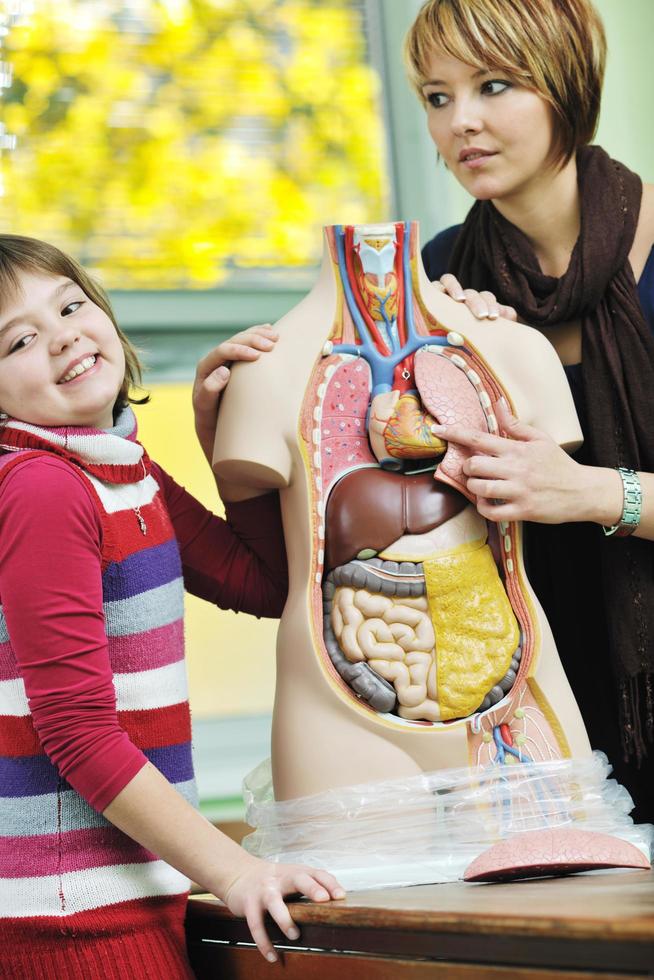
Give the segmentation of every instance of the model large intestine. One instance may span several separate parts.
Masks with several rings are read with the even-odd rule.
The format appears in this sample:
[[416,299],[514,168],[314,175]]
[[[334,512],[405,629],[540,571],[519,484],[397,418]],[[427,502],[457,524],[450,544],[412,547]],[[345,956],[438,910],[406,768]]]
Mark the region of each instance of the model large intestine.
[[510,322],[481,323],[424,277],[419,255],[416,225],[397,224],[326,228],[324,265],[314,291],[278,323],[280,339],[275,350],[252,364],[235,366],[220,415],[214,463],[224,497],[243,497],[272,487],[280,490],[290,575],[289,597],[279,632],[272,762],[276,800],[285,800],[370,781],[409,777],[421,772],[460,767],[506,767],[591,755],[585,729],[556,652],[549,627],[525,577],[520,525],[488,523],[479,515],[462,475],[464,451],[433,436],[433,423],[463,422],[484,432],[498,433],[496,404],[503,397],[517,416],[547,432],[568,449],[580,445],[580,430],[564,374],[553,348],[538,332]]

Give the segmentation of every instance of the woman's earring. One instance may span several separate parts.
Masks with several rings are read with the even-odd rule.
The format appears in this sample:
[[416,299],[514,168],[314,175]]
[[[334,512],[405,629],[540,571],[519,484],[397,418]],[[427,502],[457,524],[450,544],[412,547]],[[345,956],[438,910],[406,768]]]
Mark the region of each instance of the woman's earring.
[[0,421],[4,421],[8,419],[8,415],[6,413],[2,412],[0,412]]

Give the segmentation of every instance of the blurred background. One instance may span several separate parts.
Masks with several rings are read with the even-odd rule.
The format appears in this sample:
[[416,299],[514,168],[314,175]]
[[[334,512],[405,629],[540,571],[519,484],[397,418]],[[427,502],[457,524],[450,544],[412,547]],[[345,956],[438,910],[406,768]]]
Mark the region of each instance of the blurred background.
[[[438,162],[424,123],[424,113],[405,80],[400,41],[420,6],[417,0],[0,0],[0,221],[2,230],[47,239],[77,257],[109,290],[120,323],[143,352],[151,404],[138,409],[140,434],[151,455],[194,494],[219,512],[212,476],[193,440],[190,389],[195,363],[207,350],[246,325],[276,319],[297,303],[313,282],[321,252],[321,227],[326,224],[419,219],[423,241],[463,218],[472,201]],[[275,674],[275,624],[220,611],[188,596],[186,629],[195,743],[203,810],[221,821],[241,818],[240,783],[244,774],[267,755]],[[649,49],[654,30],[654,4],[649,0],[596,0],[609,39],[609,61],[598,143],[649,181],[654,181],[654,133],[651,120],[654,66]]]

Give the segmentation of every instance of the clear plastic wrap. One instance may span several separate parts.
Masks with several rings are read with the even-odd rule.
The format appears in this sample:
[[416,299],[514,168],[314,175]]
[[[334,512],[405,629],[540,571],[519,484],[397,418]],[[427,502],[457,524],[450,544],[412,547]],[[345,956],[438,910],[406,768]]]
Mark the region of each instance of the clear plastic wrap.
[[257,829],[242,842],[249,852],[267,860],[309,864],[330,869],[348,890],[453,881],[461,878],[468,864],[491,845],[527,830],[570,828],[611,834],[637,846],[649,859],[653,825],[635,825],[629,815],[634,803],[626,789],[608,777],[611,769],[605,754],[596,752],[589,758],[527,764],[494,766],[486,769],[446,769],[401,779],[338,788],[310,796],[282,802],[274,801],[269,759],[248,774],[243,785],[247,822]]

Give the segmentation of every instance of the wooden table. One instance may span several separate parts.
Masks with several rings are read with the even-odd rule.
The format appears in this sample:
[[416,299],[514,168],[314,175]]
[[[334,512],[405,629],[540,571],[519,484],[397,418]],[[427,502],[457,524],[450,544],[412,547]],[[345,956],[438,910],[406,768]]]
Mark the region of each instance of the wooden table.
[[270,923],[270,934],[281,956],[279,964],[268,965],[254,948],[244,920],[234,918],[222,904],[207,895],[190,898],[187,926],[190,954],[198,978],[288,980],[446,980],[541,980],[546,977],[568,980],[600,976],[604,980],[654,976],[654,872],[630,872],[487,885],[449,884],[350,893],[345,901],[320,905],[298,902],[291,904],[292,915],[302,931],[299,941],[291,943]]

